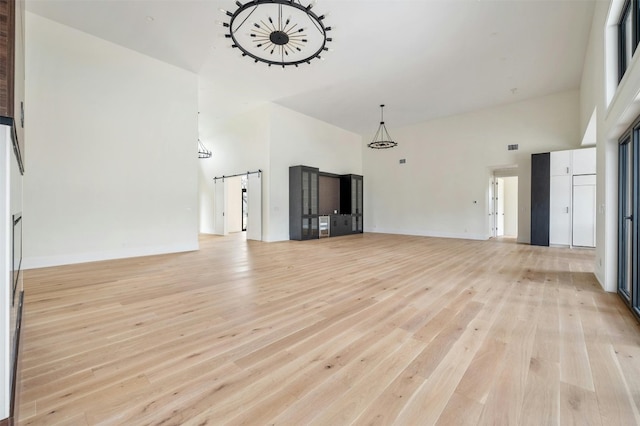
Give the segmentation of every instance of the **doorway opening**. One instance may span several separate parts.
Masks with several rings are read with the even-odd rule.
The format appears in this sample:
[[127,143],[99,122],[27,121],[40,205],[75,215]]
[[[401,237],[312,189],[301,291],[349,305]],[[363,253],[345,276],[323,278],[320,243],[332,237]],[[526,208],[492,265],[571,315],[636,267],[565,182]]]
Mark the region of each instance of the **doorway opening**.
[[248,214],[248,202],[247,185],[248,177],[242,177],[241,188],[241,200],[242,205],[241,210],[242,218],[241,222],[242,226],[241,225],[243,233],[247,230]]
[[516,168],[511,167],[504,169],[495,169],[490,181],[489,200],[489,212],[491,235],[492,238],[500,238],[516,240],[518,235],[518,177]]
[[214,178],[214,235],[227,235],[231,233],[246,232],[246,240],[262,240],[262,170]]

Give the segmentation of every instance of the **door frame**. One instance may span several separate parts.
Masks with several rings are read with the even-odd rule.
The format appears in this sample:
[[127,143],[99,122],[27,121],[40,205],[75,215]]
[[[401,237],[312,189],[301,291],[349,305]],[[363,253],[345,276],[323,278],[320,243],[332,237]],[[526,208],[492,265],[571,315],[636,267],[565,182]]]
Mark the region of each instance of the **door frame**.
[[[246,209],[245,208],[245,198],[247,195],[247,188],[243,187],[244,188],[241,188],[242,195],[241,196],[241,210],[242,220],[241,218],[242,224],[242,232],[246,232],[247,230],[247,224],[245,221],[245,213],[247,209],[248,211],[248,205]],[[248,198],[246,201],[247,205],[248,203]],[[247,217],[247,221],[248,223],[248,219]]]
[[[518,168],[517,163],[513,165],[507,165],[490,167],[489,170],[490,175],[488,191],[487,193],[488,197],[489,235],[493,238],[497,237],[497,220],[498,208],[497,204],[499,200],[497,200],[497,178],[503,178],[514,177],[518,178],[518,188],[520,184],[520,178],[518,172]],[[518,189],[518,206],[521,204],[519,189]],[[519,232],[519,227],[517,227],[517,235]],[[520,210],[518,207],[518,215]]]
[[226,178],[214,179],[214,234],[224,236],[228,234],[226,213],[227,196],[226,198],[227,184]]
[[[640,211],[640,116],[634,123],[622,136],[618,142],[618,258],[617,281],[617,293],[635,316],[640,320],[640,289],[639,268],[638,264],[640,260],[640,241],[638,220]],[[629,291],[626,290],[629,283]]]
[[263,240],[263,217],[262,178],[263,172],[260,171],[257,173],[248,174],[247,179],[247,224],[246,239],[261,241]]

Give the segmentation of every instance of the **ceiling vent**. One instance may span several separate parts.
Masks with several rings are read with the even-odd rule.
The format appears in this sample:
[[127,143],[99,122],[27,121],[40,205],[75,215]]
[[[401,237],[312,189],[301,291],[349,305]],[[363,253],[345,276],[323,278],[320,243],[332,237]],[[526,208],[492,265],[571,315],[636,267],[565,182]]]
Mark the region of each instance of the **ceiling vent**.
[[515,151],[519,149],[519,145],[517,144],[512,144],[508,145],[508,150],[511,151]]

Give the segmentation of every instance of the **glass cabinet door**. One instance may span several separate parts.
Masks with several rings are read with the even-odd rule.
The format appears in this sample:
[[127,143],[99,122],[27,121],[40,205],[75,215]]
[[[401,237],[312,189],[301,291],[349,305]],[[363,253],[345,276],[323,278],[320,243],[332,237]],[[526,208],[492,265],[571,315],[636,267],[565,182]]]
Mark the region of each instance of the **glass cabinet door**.
[[363,178],[359,177],[357,181],[357,198],[356,203],[357,209],[356,211],[358,215],[357,220],[357,232],[363,232]]
[[318,215],[319,193],[318,195],[319,182],[318,178],[319,178],[317,173],[310,173],[311,177],[310,182],[310,209],[309,214]]
[[310,172],[303,170],[302,173],[302,214],[304,215],[311,214],[311,209],[310,202],[311,198],[310,187]]
[[358,214],[362,214],[363,212],[363,180],[360,176],[356,183],[357,187],[356,208],[356,213]]
[[289,237],[293,240],[304,240],[308,239],[319,238],[319,170],[315,168],[306,166],[299,165],[289,167]]
[[357,233],[363,232],[363,180],[362,176],[351,176],[351,196],[352,232]]
[[310,230],[310,238],[319,238],[319,217],[317,216],[312,216],[310,219],[311,223]]
[[302,239],[308,239],[319,238],[319,221],[318,217],[319,207],[319,177],[317,172],[313,170],[303,169],[302,172]]
[[356,214],[361,213],[358,211],[357,202],[357,177],[353,176],[352,175],[351,180],[351,212],[352,214]]

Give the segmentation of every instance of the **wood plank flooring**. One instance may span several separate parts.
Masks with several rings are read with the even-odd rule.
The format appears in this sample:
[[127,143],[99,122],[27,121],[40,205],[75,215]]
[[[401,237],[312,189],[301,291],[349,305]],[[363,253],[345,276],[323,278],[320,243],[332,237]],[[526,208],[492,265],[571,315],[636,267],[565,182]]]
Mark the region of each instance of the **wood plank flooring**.
[[304,242],[246,242],[242,233],[227,237],[201,236],[201,249],[195,252],[92,263],[26,271],[20,425],[243,425],[392,425],[565,425],[569,424],[626,425],[640,424],[640,326],[616,295],[603,292],[592,274],[593,251],[539,247],[492,241],[473,241],[376,234],[366,234]]

